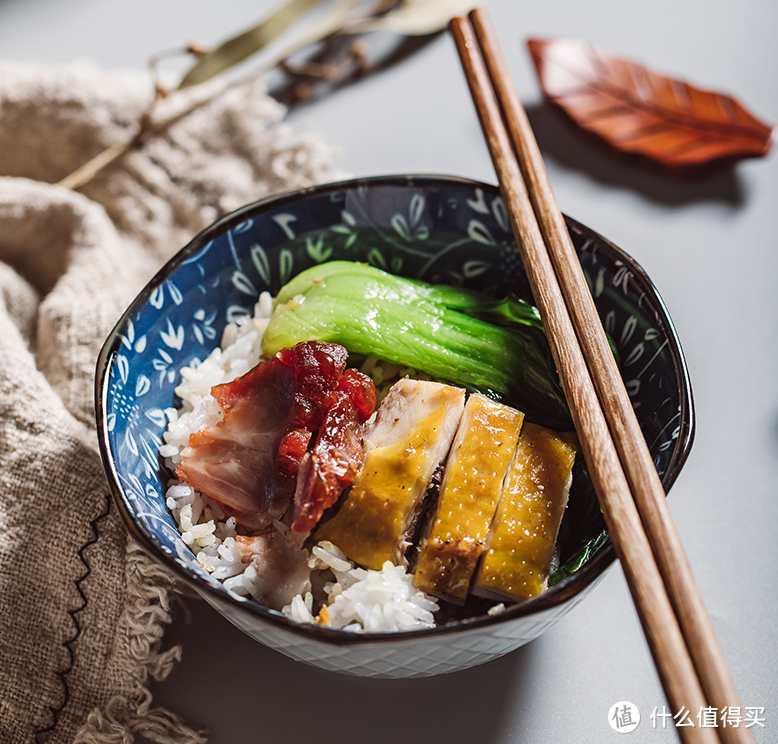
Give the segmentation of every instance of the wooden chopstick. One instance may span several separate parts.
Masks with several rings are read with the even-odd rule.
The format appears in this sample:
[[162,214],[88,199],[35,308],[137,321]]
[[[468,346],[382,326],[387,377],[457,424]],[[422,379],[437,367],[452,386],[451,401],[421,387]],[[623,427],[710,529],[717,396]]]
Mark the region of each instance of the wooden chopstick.
[[[719,711],[728,706],[740,707],[739,697],[667,504],[663,488],[602,327],[573,245],[553,193],[531,127],[513,86],[493,29],[485,12],[476,9],[470,17],[527,183],[529,195],[570,312],[602,406],[649,540],[708,702]],[[721,735],[725,742],[753,741],[749,733],[745,739],[741,735],[745,729],[722,728]]]
[[[494,33],[483,9],[470,13],[473,26],[463,17],[452,20],[452,31],[500,181],[538,307],[542,315],[586,459],[589,464],[608,527],[622,564],[668,699],[675,712],[684,707],[693,715],[703,707],[722,708],[741,705],[664,497],[664,492],[611,352],[562,217],[555,200],[531,128],[512,85]],[[753,742],[750,732],[743,728],[682,728],[677,729],[684,741],[736,742]],[[525,185],[513,149],[521,162]]]

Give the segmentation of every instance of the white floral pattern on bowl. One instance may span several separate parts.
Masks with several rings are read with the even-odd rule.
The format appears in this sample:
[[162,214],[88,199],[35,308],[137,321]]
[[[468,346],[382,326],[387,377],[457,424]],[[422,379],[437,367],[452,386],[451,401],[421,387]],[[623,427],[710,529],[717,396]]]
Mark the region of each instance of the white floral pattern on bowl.
[[[261,290],[275,292],[296,273],[316,263],[338,258],[365,261],[391,272],[439,283],[461,284],[498,295],[511,291],[531,300],[501,197],[495,187],[458,178],[427,176],[391,176],[332,184],[272,198],[231,213],[198,236],[159,272],[126,312],[105,343],[98,362],[97,421],[102,454],[113,493],[128,529],[151,554],[196,588],[215,607],[246,633],[290,656],[329,669],[370,676],[420,676],[462,669],[506,653],[541,634],[587,594],[615,559],[595,504],[569,509],[562,537],[568,569],[555,577],[556,583],[546,594],[494,616],[483,616],[427,630],[396,634],[354,634],[294,623],[279,613],[232,594],[203,570],[179,534],[164,501],[165,474],[157,453],[166,424],[164,409],[173,405],[178,369],[206,356],[216,344],[226,323],[250,312]],[[685,460],[693,439],[693,407],[688,376],[680,346],[665,307],[648,277],[629,256],[586,227],[568,218],[568,225],[605,325],[618,350],[622,373],[665,488],[669,489]]]

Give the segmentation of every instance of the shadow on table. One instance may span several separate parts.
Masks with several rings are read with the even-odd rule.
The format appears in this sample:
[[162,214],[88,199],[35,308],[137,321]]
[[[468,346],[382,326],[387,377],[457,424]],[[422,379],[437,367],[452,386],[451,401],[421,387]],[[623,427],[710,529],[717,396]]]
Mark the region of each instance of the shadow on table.
[[686,175],[660,170],[658,166],[616,153],[600,142],[584,134],[560,113],[543,104],[527,107],[527,114],[546,162],[556,162],[567,168],[577,170],[602,184],[625,187],[658,204],[678,206],[697,202],[718,202],[731,207],[741,207],[745,200],[744,187],[733,165],[723,165],[718,168]]
[[209,744],[261,742],[265,744],[310,741],[320,744],[367,742],[374,744],[397,744],[404,741],[425,742],[475,742],[489,744],[503,737],[505,725],[519,726],[522,706],[517,704],[527,692],[536,659],[532,644],[489,664],[449,675],[411,680],[384,680],[356,678],[324,671],[295,662],[249,639],[202,601],[191,601],[192,622],[176,621],[166,636],[167,643],[181,643],[184,647],[183,659],[165,682],[153,685],[154,702],[183,716],[190,725],[209,729]]

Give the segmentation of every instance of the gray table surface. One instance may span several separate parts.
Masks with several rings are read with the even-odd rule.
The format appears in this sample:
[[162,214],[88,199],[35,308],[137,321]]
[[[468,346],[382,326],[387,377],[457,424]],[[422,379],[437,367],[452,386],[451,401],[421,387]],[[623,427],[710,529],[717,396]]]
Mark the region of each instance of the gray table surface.
[[[524,44],[526,37],[576,36],[700,85],[735,94],[765,121],[778,122],[778,5],[771,0],[701,1],[656,0],[641,4],[602,0],[525,3],[494,0],[489,7],[522,99],[530,112],[561,208],[630,252],[654,279],[675,321],[687,358],[695,394],[698,429],[692,455],[671,494],[671,508],[745,705],[764,707],[765,728],[753,728],[758,742],[778,742],[778,648],[775,616],[778,609],[778,519],[778,407],[776,318],[778,314],[778,246],[774,237],[778,183],[775,154],[694,180],[677,180],[619,160],[585,140],[543,106]],[[541,639],[489,665],[443,677],[412,681],[359,680],[301,666],[249,639],[201,602],[191,602],[192,621],[176,620],[167,638],[183,645],[183,659],[167,681],[155,686],[156,700],[211,730],[210,742],[368,742],[597,743],[619,739],[606,720],[610,705],[624,699],[638,705],[644,719],[626,742],[675,741],[675,730],[651,724],[650,712],[666,703],[620,568],[616,565],[592,595]],[[445,173],[496,181],[449,37],[443,36],[403,63],[291,114],[289,121],[341,148],[336,164],[356,175],[414,172]],[[0,56],[49,64],[88,59],[108,68],[143,68],[150,54],[196,39],[210,45],[245,27],[272,5],[268,1],[144,0],[0,0]]]

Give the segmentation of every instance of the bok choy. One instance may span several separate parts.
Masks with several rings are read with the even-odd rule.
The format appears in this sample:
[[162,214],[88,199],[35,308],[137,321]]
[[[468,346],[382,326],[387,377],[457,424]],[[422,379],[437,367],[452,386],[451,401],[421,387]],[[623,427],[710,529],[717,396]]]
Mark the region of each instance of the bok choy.
[[436,379],[477,391],[510,403],[544,426],[570,427],[569,414],[536,308],[512,295],[499,301],[468,289],[435,285],[396,276],[367,265],[345,261],[335,261],[312,267],[296,276],[280,290],[272,317],[262,339],[263,352],[269,355],[304,340],[333,342],[345,346],[352,355],[371,356],[415,369]]

